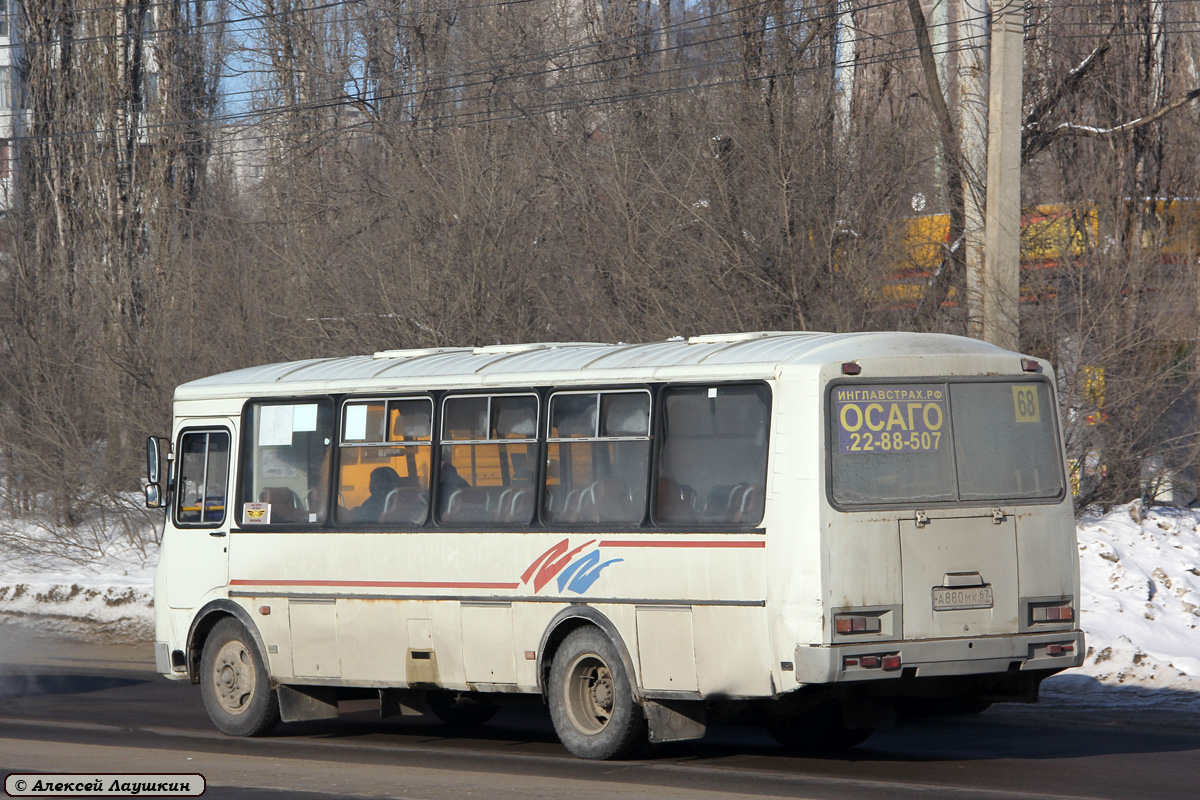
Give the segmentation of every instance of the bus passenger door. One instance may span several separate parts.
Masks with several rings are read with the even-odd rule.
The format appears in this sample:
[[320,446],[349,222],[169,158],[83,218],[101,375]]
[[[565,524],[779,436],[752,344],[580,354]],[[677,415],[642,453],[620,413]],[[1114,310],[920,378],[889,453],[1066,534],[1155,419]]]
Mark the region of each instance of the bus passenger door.
[[168,605],[173,608],[196,608],[215,590],[225,587],[228,581],[228,536],[230,528],[230,487],[232,434],[227,426],[208,426],[182,429],[176,444],[175,483],[169,519],[160,557],[166,568],[166,594]]

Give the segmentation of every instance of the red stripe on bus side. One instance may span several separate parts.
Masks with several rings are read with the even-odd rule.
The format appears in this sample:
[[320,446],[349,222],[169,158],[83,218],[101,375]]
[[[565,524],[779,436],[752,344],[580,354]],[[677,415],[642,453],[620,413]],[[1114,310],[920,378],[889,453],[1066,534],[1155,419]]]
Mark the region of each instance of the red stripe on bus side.
[[602,547],[655,547],[678,548],[765,548],[765,541],[697,541],[693,540],[675,541],[656,540],[652,541],[624,540],[609,540],[598,543]]
[[247,586],[294,586],[396,588],[465,589],[515,589],[519,587],[519,583],[465,582],[403,581],[340,581],[318,580],[274,580],[270,579],[258,580],[239,579],[230,581],[230,585]]

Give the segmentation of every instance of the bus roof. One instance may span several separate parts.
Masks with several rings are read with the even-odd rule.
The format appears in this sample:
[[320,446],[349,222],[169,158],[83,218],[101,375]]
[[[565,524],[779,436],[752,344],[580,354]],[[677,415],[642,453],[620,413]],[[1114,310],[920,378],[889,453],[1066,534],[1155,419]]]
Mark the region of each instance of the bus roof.
[[813,366],[864,359],[924,356],[1004,357],[1016,355],[986,342],[951,335],[898,332],[826,333],[800,332],[758,332],[696,336],[642,344],[548,343],[380,351],[372,355],[316,359],[257,366],[202,378],[177,387],[175,400],[394,390],[412,388],[455,388],[477,386],[589,383],[622,380],[770,378],[784,366]]

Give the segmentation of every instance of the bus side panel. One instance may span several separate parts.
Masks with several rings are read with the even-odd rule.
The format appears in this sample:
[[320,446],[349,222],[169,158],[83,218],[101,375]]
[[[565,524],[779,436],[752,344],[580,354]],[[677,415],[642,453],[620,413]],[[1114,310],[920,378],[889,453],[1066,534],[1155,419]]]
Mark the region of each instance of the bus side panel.
[[695,637],[696,666],[700,693],[707,698],[768,696],[772,694],[772,655],[766,609],[711,606],[697,606],[692,609]]
[[[745,612],[748,620],[763,612],[767,548],[762,534],[469,533],[411,533],[263,532],[241,529],[229,535],[231,592],[252,611],[260,604],[279,606],[270,616],[291,619],[284,638],[269,642],[291,658],[272,658],[273,673],[280,679],[326,678],[336,657],[341,682],[432,683],[461,690],[477,683],[513,686],[522,691],[536,691],[537,677],[525,654],[536,651],[549,621],[562,603],[588,603],[605,612],[617,627],[638,671],[638,608],[705,607],[709,602]],[[676,649],[659,636],[643,637],[640,646],[652,648],[651,660],[682,659],[667,671],[691,670],[701,682],[705,669],[696,665],[694,648]],[[695,645],[722,637],[707,630],[708,615],[692,618]],[[758,671],[747,672],[742,693],[762,684]],[[722,669],[713,674],[715,682],[726,685],[732,678]],[[293,614],[288,607],[297,603],[307,607]],[[524,604],[538,607],[536,611],[515,611]],[[722,615],[722,632],[730,625]]]
[[515,685],[517,676],[514,637],[512,603],[492,601],[463,601],[461,607],[462,645],[465,681],[469,684],[485,683],[490,684]]
[[1072,505],[1069,498],[1056,509],[1040,509],[1033,513],[1018,516],[1017,552],[1020,594],[1022,598],[1053,597],[1073,597],[1077,613],[1079,608],[1079,558]]
[[409,618],[422,618],[429,615],[422,609],[413,607],[419,604],[393,601],[345,599],[338,603],[337,614],[338,646],[348,656],[343,660],[342,674],[349,681],[403,681],[407,650],[410,646],[407,627],[403,621]]
[[825,599],[822,588],[827,582],[827,566],[819,556],[822,537],[821,430],[819,422],[821,411],[820,391],[815,370],[789,368],[775,385],[765,526],[768,532],[767,582],[772,656],[767,663],[778,685],[795,685],[794,674],[784,674],[782,664],[793,660],[796,643],[822,641]]
[[292,673],[299,678],[310,678],[325,679],[341,677],[341,654],[339,650],[338,601],[321,598],[291,598],[288,603],[288,614],[292,648]]
[[[288,599],[276,597],[253,598],[233,598],[249,615],[256,625],[267,650],[263,655],[268,667],[268,671],[272,678],[293,678],[292,664],[293,660],[290,633],[290,611]],[[267,614],[262,613],[263,609],[267,609]]]
[[[828,579],[827,604],[832,609],[842,608],[892,606],[900,604],[903,600],[900,537],[894,516],[885,519],[882,515],[844,515],[838,531],[827,530],[822,547],[826,564]],[[830,641],[832,631],[824,630],[822,641]]]
[[640,684],[644,689],[695,692],[698,688],[696,649],[693,622],[693,609],[689,607],[651,607],[636,608],[638,653]]

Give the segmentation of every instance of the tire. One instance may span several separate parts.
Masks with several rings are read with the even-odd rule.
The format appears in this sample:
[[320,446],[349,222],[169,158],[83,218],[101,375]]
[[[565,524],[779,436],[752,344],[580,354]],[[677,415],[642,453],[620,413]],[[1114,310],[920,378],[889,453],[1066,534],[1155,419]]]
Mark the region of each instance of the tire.
[[978,714],[988,709],[993,703],[973,696],[955,698],[900,698],[893,702],[897,717],[915,719]]
[[841,707],[836,703],[826,703],[804,713],[787,717],[774,717],[767,720],[766,727],[771,736],[782,745],[793,752],[801,753],[824,750],[840,750],[852,748],[866,741],[874,733],[875,727],[846,728],[841,721]]
[[976,715],[982,713],[991,707],[992,702],[981,699],[977,697],[970,697],[959,700],[955,705],[955,714],[964,715]]
[[549,709],[558,738],[572,754],[584,759],[605,760],[628,758],[647,745],[647,725],[643,708],[634,700],[630,680],[617,648],[611,640],[597,628],[589,626],[571,632],[556,652],[551,667],[549,682]]
[[280,720],[278,697],[272,689],[264,660],[244,626],[235,618],[227,617],[216,624],[205,641],[201,657],[200,682],[204,705],[216,728],[227,735],[242,737],[259,736],[272,730]]
[[832,747],[836,749],[849,749],[865,743],[875,732],[875,727],[846,728],[839,725],[834,732],[831,742]]
[[478,701],[470,697],[460,695],[432,694],[426,699],[430,710],[440,721],[453,728],[472,728],[485,724],[500,710],[494,705]]

